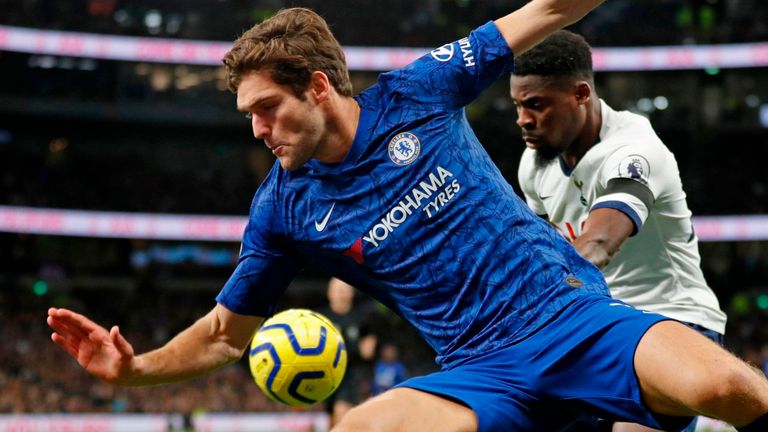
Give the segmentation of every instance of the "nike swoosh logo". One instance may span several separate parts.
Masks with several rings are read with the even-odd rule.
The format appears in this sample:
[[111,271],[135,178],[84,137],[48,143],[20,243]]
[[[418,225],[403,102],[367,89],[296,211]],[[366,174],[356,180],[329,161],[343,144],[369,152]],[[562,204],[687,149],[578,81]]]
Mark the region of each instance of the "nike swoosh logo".
[[318,232],[323,232],[326,227],[335,206],[335,202],[331,207],[330,209],[321,222],[319,222],[315,221],[315,227]]

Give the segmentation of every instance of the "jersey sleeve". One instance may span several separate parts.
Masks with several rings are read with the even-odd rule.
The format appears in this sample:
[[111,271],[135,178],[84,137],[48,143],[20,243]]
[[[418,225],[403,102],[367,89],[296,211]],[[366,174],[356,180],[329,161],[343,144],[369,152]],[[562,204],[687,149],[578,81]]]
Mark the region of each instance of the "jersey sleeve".
[[234,271],[216,298],[216,301],[234,312],[241,314],[268,317],[274,314],[277,301],[303,265],[297,254],[291,254],[280,235],[279,224],[280,219],[277,215],[276,200],[270,187],[261,187],[255,196],[251,207],[249,220],[244,233],[238,263]]
[[591,209],[604,208],[612,208],[620,211],[628,216],[635,226],[631,235],[635,235],[642,227],[656,199],[661,193],[664,187],[665,177],[665,163],[663,146],[651,145],[630,145],[618,147],[606,160],[601,169],[600,178],[600,184],[603,189],[595,201]]
[[409,101],[432,106],[441,105],[449,109],[458,109],[473,101],[481,92],[501,77],[512,72],[514,63],[512,52],[494,22],[489,22],[474,30],[469,36],[442,46],[431,51],[404,68],[383,75],[382,79],[389,82],[394,94]]
[[540,216],[547,216],[547,212],[542,201],[536,192],[535,181],[534,157],[535,151],[527,149],[523,152],[518,169],[518,181],[525,198],[527,204],[533,212]]

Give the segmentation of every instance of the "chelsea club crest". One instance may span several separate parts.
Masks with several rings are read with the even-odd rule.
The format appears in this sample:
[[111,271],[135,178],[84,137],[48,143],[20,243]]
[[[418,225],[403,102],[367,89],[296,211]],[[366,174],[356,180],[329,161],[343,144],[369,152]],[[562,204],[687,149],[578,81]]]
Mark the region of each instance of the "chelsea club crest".
[[396,165],[403,166],[410,164],[417,158],[420,152],[420,143],[417,136],[409,132],[402,132],[391,139],[388,146],[388,153],[390,158]]

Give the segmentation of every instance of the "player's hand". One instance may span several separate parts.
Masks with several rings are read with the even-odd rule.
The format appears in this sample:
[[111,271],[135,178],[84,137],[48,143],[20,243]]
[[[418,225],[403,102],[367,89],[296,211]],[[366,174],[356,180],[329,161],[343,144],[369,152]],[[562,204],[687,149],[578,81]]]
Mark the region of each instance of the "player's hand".
[[114,384],[124,384],[128,382],[134,367],[135,356],[133,348],[120,333],[119,327],[113,326],[109,331],[84,316],[66,309],[50,308],[48,312],[47,323],[54,331],[50,337],[53,341],[67,351],[86,371],[99,378]]

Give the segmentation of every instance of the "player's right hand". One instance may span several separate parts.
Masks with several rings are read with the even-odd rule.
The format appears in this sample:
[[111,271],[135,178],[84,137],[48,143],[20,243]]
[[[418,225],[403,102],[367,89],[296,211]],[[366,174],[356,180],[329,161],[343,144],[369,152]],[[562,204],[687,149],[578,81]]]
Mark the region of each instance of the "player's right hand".
[[119,327],[114,326],[109,330],[95,323],[86,317],[66,309],[58,308],[50,308],[48,312],[47,323],[54,331],[50,337],[53,341],[64,349],[85,369],[93,375],[101,379],[114,384],[127,384],[134,368],[135,357],[133,348],[120,333]]

